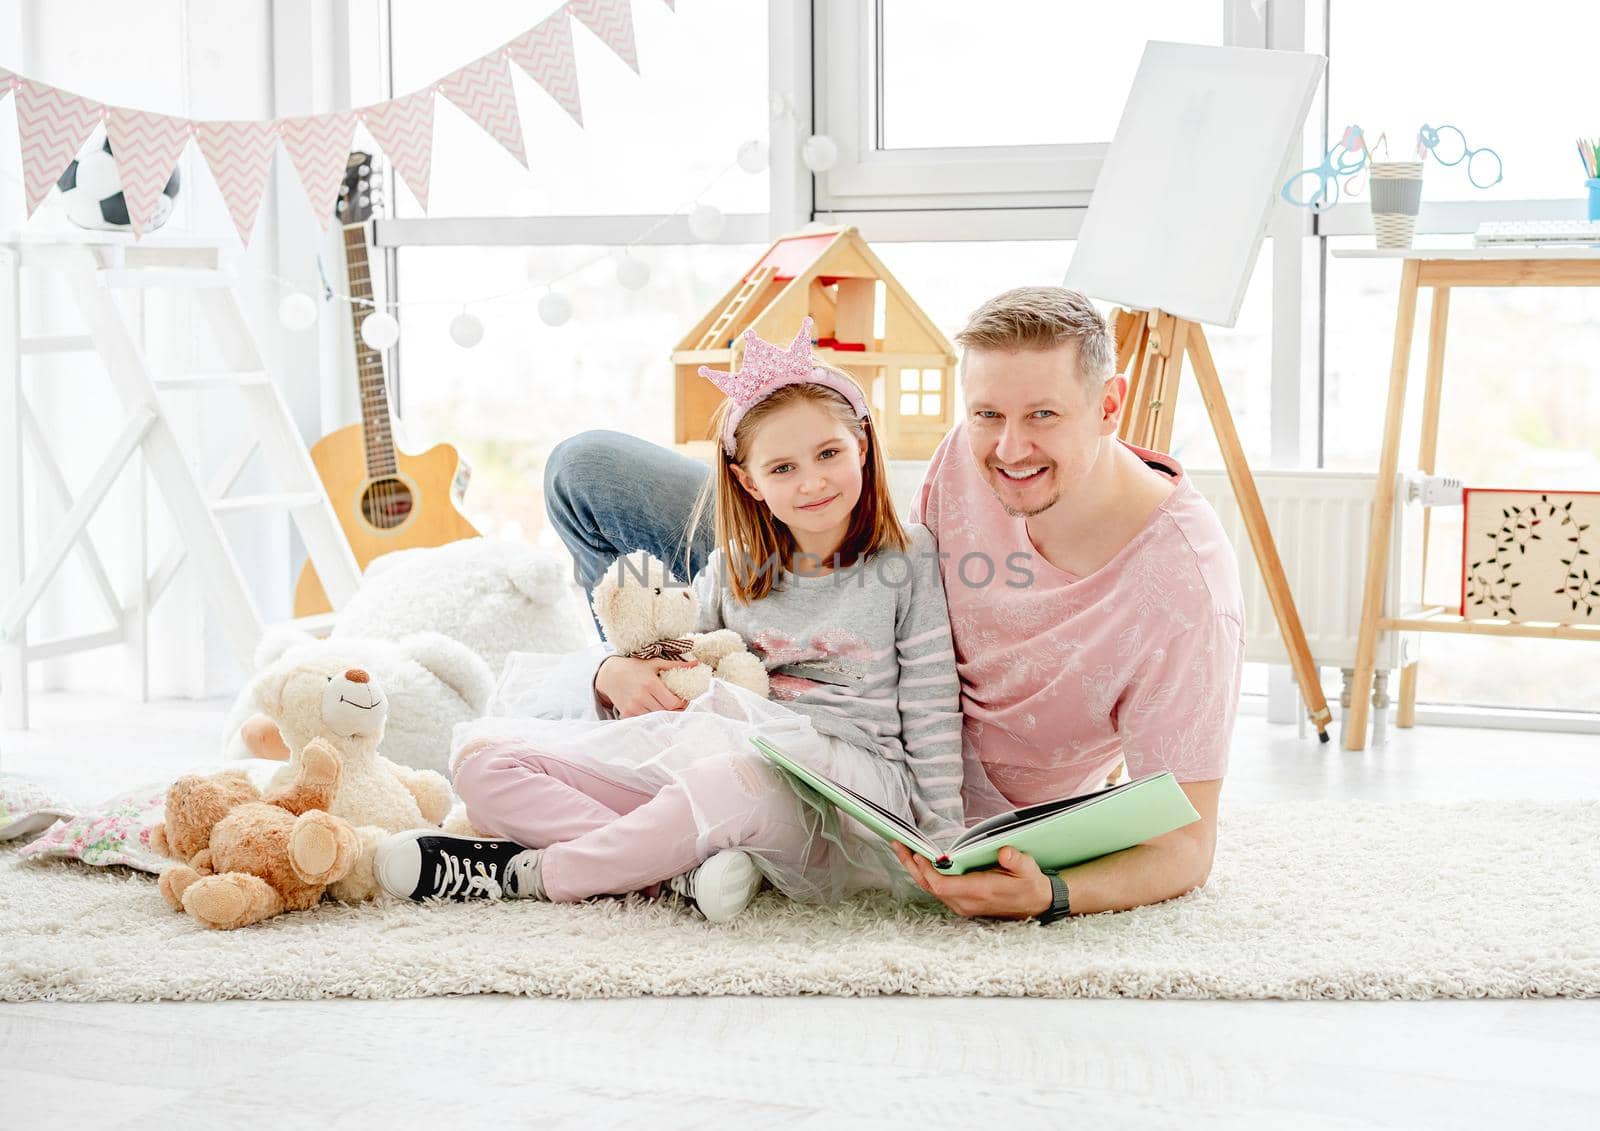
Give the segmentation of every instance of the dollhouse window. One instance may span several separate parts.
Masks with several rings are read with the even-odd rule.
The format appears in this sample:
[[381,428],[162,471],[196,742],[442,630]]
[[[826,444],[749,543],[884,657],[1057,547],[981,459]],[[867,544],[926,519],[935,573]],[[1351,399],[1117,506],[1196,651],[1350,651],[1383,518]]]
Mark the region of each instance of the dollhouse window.
[[942,409],[942,372],[937,369],[921,369],[905,368],[900,370],[900,413],[901,417],[916,416],[940,416]]

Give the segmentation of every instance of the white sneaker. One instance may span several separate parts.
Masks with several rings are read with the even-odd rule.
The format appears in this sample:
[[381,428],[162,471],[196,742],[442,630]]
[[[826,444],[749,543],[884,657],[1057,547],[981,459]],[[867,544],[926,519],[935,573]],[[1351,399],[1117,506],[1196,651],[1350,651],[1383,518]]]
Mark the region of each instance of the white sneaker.
[[668,888],[692,902],[707,920],[714,923],[723,923],[734,919],[747,907],[762,884],[763,877],[751,855],[741,850],[724,850],[714,854],[694,869],[667,881]]

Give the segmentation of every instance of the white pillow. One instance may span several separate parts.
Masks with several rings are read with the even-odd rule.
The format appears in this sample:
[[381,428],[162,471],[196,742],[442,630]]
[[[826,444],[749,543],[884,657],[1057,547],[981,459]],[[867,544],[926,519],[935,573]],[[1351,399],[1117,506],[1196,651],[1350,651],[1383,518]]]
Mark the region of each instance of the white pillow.
[[75,807],[42,787],[39,783],[22,775],[12,774],[0,774],[0,841],[23,838],[37,833],[47,828],[60,818],[73,816]]

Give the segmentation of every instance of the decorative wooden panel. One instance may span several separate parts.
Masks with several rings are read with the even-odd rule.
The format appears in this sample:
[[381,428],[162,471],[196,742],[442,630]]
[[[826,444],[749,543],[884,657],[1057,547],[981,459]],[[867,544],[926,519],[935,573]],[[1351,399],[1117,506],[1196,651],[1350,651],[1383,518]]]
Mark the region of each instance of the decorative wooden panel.
[[1464,492],[1462,616],[1473,619],[1570,624],[1600,623],[1600,492],[1574,492],[1468,489]]

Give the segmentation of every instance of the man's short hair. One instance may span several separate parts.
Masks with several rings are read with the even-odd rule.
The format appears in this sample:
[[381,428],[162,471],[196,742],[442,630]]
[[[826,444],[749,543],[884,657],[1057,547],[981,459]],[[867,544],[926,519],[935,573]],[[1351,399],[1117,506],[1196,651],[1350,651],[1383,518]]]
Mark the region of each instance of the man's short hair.
[[1029,286],[1012,289],[990,299],[976,310],[954,340],[965,350],[1047,350],[1076,341],[1077,357],[1084,377],[1095,389],[1114,374],[1116,361],[1115,346],[1104,318],[1083,293],[1061,287]]

